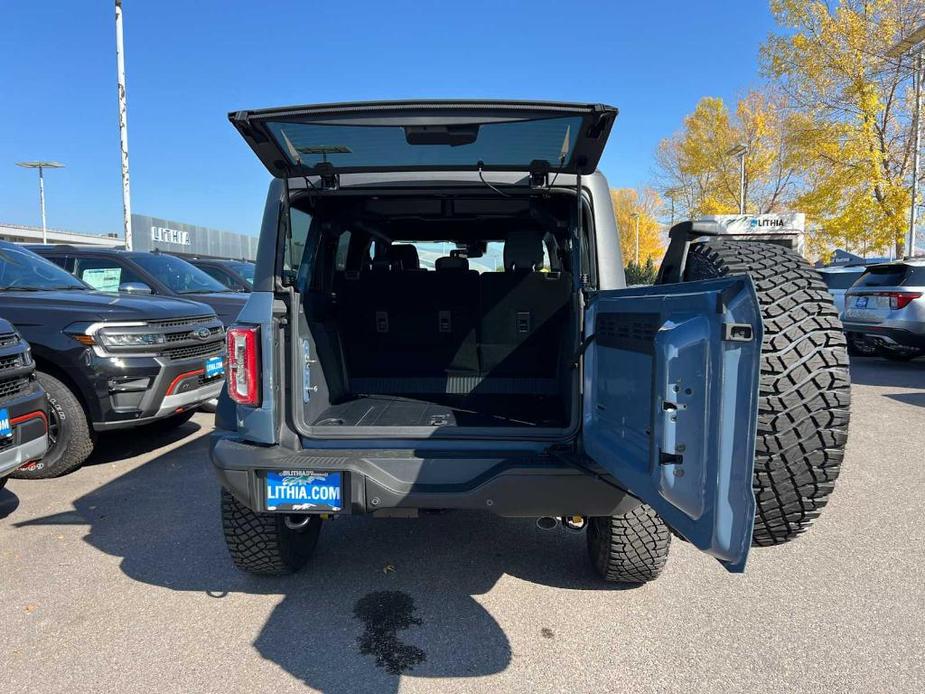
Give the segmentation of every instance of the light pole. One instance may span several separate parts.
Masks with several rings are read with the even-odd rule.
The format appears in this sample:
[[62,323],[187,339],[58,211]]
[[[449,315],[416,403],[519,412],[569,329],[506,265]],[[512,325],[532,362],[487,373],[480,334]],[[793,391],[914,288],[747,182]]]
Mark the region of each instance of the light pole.
[[44,169],[48,168],[51,169],[64,168],[63,164],[53,161],[28,161],[24,162],[17,162],[18,166],[26,168],[38,169],[39,175],[40,207],[41,211],[42,233],[42,243],[47,244],[47,237],[46,216],[44,186]]
[[131,213],[127,121],[123,36],[122,19],[122,0],[115,0],[116,57],[117,61],[117,81],[121,158],[121,167],[125,248],[132,251],[133,243],[131,221]]
[[638,212],[634,212],[630,215],[635,219],[635,263],[638,269],[640,265],[640,257],[639,234],[639,219],[640,215]]
[[740,167],[740,214],[745,214],[745,160],[748,150],[747,144],[739,144],[731,148],[727,153],[728,156],[735,156],[739,157]]
[[915,231],[917,216],[918,183],[920,166],[920,149],[921,139],[920,116],[922,105],[922,79],[923,41],[925,41],[925,25],[921,25],[887,52],[888,57],[900,58],[911,50],[916,49],[915,62],[914,85],[915,94],[913,123],[914,137],[913,165],[911,189],[910,222],[905,244],[907,255],[911,257],[915,255]]

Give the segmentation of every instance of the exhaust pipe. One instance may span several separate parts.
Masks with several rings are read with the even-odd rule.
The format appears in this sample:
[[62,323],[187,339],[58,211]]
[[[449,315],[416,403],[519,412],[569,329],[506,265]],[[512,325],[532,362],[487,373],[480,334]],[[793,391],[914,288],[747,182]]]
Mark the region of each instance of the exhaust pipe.
[[289,515],[284,516],[284,523],[287,529],[292,530],[300,530],[306,527],[309,523],[312,517],[312,516],[305,514],[297,516]]
[[554,530],[558,526],[559,522],[556,518],[549,516],[544,516],[537,519],[536,524],[536,528],[543,530]]

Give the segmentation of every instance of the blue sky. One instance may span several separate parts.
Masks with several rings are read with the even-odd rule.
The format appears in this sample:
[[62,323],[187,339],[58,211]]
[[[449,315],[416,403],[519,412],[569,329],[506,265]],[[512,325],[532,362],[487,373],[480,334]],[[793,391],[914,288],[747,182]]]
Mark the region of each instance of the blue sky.
[[[683,118],[705,94],[733,100],[759,82],[757,53],[773,24],[764,0],[530,2],[321,2],[124,0],[128,112],[133,207],[136,212],[246,233],[256,233],[269,176],[226,120],[228,110],[330,101],[427,97],[554,99],[611,103],[621,110],[601,166],[613,187],[645,185],[652,178],[653,154],[659,140],[677,130]],[[121,198],[112,2],[104,0],[5,1],[0,9],[0,222],[39,224],[36,174],[13,165],[23,159],[56,159],[68,167],[47,174],[48,224],[53,227],[100,233],[121,231]]]

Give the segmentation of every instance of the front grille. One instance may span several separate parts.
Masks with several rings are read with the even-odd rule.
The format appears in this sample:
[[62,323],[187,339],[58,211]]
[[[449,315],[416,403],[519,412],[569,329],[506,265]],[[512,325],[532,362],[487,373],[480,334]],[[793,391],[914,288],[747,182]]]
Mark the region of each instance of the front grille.
[[15,369],[23,366],[23,359],[21,354],[15,354],[0,358],[0,373],[9,369]]
[[[203,339],[194,334],[194,331],[181,331],[183,332],[166,333],[165,338],[167,343],[182,341],[190,339]],[[223,333],[223,328],[216,326],[209,329],[210,338]]]
[[205,315],[180,319],[171,319],[155,321],[149,321],[148,324],[153,327],[167,329],[188,327],[204,323],[210,323],[215,321],[215,316]]
[[219,341],[198,345],[194,345],[164,350],[163,356],[171,360],[183,360],[198,357],[208,357],[220,355],[223,350],[224,342]]
[[0,347],[3,347],[15,344],[17,344],[20,340],[19,336],[15,333],[5,333],[0,335]]
[[28,377],[24,377],[0,383],[0,402],[4,401],[19,395],[25,392],[31,388],[31,379]]

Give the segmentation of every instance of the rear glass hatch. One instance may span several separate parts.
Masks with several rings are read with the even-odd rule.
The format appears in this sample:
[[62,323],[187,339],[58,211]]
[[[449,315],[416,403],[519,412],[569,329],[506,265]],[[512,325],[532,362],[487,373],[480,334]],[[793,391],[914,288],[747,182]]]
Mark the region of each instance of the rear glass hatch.
[[521,101],[396,101],[317,105],[232,112],[228,117],[273,176],[283,177],[400,171],[511,171],[591,174],[596,168],[617,113],[616,107],[597,104]]

